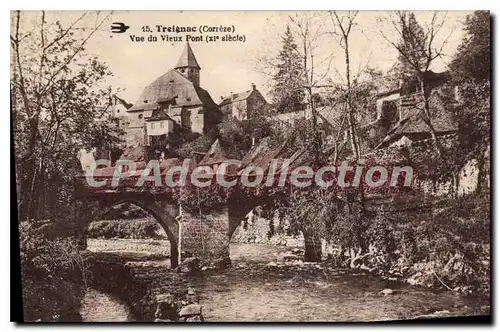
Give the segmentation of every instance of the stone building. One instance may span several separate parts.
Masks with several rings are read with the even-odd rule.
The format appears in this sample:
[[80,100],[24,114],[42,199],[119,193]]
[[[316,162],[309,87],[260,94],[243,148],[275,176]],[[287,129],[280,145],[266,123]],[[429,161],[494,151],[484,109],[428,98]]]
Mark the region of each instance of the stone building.
[[[402,82],[398,88],[379,94],[377,101],[377,119],[371,126],[371,130],[382,129],[384,133],[375,149],[380,150],[390,148],[405,147],[411,150],[424,148],[432,149],[432,140],[430,128],[422,116],[422,111],[424,102],[421,90],[417,82]],[[446,103],[461,103],[459,96],[459,88],[447,86],[449,81],[449,72],[436,73],[429,71],[425,75],[426,85],[431,88],[430,101],[432,117],[431,119],[436,135],[443,145],[457,140],[458,125],[448,109],[444,108],[443,101],[437,95],[447,95]],[[477,189],[480,178],[480,168],[476,159],[471,159],[451,178],[447,181],[435,182],[429,180],[422,182],[422,188],[425,193],[439,196],[448,195],[462,195],[472,193]]]
[[[128,109],[129,121],[126,140],[128,146],[137,146],[147,144],[151,136],[165,135],[169,133],[169,128],[175,130],[170,120],[192,132],[201,133],[207,133],[219,123],[222,117],[220,111],[208,92],[200,87],[200,67],[190,45],[187,43],[175,67],[164,74],[145,87],[139,98],[132,107]],[[162,117],[169,116],[161,120],[156,119],[148,120],[154,115]],[[165,127],[160,127],[163,122]],[[157,121],[167,121],[157,123]]]
[[111,112],[112,116],[118,119],[118,123],[119,127],[126,130],[128,126],[128,115],[127,111],[132,107],[132,104],[117,96],[118,95],[113,95],[111,98]]
[[[379,94],[377,101],[377,119],[373,124],[385,130],[385,135],[376,148],[382,148],[392,146],[399,146],[408,145],[414,142],[428,139],[432,136],[429,127],[424,120],[422,116],[423,103],[424,101],[418,82],[412,81],[401,84],[397,89]],[[434,95],[448,82],[448,72],[436,73],[429,71],[425,77],[427,86],[432,90],[430,97],[432,105],[432,124],[436,132],[436,136],[446,136],[457,132],[457,124],[448,112],[444,110]]]
[[166,146],[161,142],[164,140],[176,129],[176,122],[162,109],[153,111],[152,116],[146,119],[147,145],[152,146],[156,146],[161,145]]
[[248,120],[257,112],[262,111],[266,111],[270,106],[265,99],[261,92],[257,89],[255,84],[251,84],[251,89],[240,93],[230,93],[230,95],[225,97],[221,97],[221,101],[219,104],[220,109],[224,116],[229,118],[232,117],[238,120]]
[[113,95],[111,98],[112,114],[113,116],[118,118],[127,116],[127,110],[131,108],[132,104],[128,102],[116,95]]

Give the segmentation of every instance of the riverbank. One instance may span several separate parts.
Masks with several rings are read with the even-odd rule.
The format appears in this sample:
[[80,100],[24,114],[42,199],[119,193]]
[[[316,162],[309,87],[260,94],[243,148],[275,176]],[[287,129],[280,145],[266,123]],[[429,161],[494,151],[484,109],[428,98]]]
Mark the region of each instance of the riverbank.
[[82,301],[82,305],[80,310],[80,314],[82,318],[82,322],[126,322],[132,320],[132,316],[127,306],[119,300],[112,296],[92,288],[88,288]]
[[132,314],[138,321],[154,321],[157,302],[168,296],[176,302],[173,306],[178,310],[189,303],[188,289],[194,289],[202,307],[205,320],[213,322],[296,321],[330,321],[335,322],[356,321],[404,320],[431,317],[458,317],[490,314],[489,299],[482,297],[462,296],[450,291],[439,291],[383,279],[367,272],[333,268],[326,263],[305,263],[298,265],[279,265],[269,264],[270,259],[277,256],[285,248],[276,246],[249,244],[231,244],[232,267],[224,271],[205,271],[199,276],[181,275],[168,269],[166,257],[162,257],[155,253],[148,256],[143,253],[109,252],[91,253],[99,264],[99,277],[108,280],[107,290],[130,305]]

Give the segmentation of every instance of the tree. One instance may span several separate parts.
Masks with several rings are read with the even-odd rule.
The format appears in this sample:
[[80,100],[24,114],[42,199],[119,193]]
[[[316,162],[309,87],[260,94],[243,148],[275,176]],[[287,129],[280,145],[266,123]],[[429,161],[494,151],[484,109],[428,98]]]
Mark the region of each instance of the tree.
[[331,65],[333,58],[333,53],[328,54],[324,57],[319,59],[318,48],[320,45],[323,37],[327,36],[327,32],[324,28],[324,14],[316,12],[311,12],[292,15],[289,16],[290,21],[295,29],[300,41],[300,45],[299,49],[303,64],[303,70],[302,74],[303,80],[303,84],[302,88],[306,93],[307,106],[311,114],[312,132],[312,143],[311,148],[313,152],[313,162],[316,163],[325,157],[322,152],[322,143],[318,127],[318,115],[315,103],[314,92],[315,88],[332,87],[323,83],[329,74]]
[[347,105],[347,116],[349,128],[349,134],[353,152],[357,161],[360,157],[360,151],[357,134],[356,133],[356,128],[353,103],[352,98],[352,89],[349,46],[349,37],[353,28],[355,19],[359,11],[349,12],[344,17],[339,17],[338,13],[334,11],[331,14],[331,18],[333,23],[341,33],[337,33],[340,37],[339,43],[344,51],[346,70],[346,87],[345,91],[347,100],[346,107]]
[[303,67],[295,41],[289,25],[288,24],[282,39],[282,50],[279,52],[276,73],[273,78],[274,84],[272,91],[273,99],[277,109],[279,112],[284,113],[299,110],[303,102],[304,96],[304,91],[302,87],[304,83],[303,78]]
[[407,13],[406,23],[403,16],[403,23],[401,23],[401,37],[398,43],[399,49],[407,51],[403,53],[399,52],[398,57],[400,75],[400,79],[406,81],[410,81],[416,78],[418,70],[421,68],[426,68],[427,55],[426,54],[426,37],[423,29],[416,20],[414,13]]
[[458,132],[460,144],[459,148],[460,154],[454,155],[454,162],[461,167],[469,160],[474,159],[478,160],[479,178],[477,190],[480,191],[484,189],[488,167],[486,160],[491,144],[490,132],[491,128],[491,109],[490,100],[491,96],[490,75],[491,50],[490,45],[490,17],[489,12],[478,11],[467,17],[464,30],[466,34],[455,55],[450,65],[453,83],[459,90],[459,103],[448,103],[455,106],[450,107],[456,116],[459,124]]
[[[349,139],[352,147],[352,152],[357,163],[361,157],[359,133],[356,122],[356,108],[362,109],[364,105],[356,105],[356,99],[363,100],[360,92],[366,89],[360,89],[356,79],[352,81],[349,44],[351,34],[355,26],[355,22],[358,11],[349,11],[342,15],[335,11],[329,14],[336,30],[335,33],[339,38],[339,46],[343,49],[346,68],[345,73],[345,85],[344,89],[345,95],[346,114],[348,126]],[[362,240],[363,233],[366,229],[365,200],[363,188],[356,188],[353,192],[346,195],[348,213],[354,221],[352,229],[363,254],[368,248]]]
[[98,12],[81,14],[76,20],[66,25],[60,22],[54,13],[17,11],[11,13],[11,102],[19,218],[24,317],[28,321],[73,321],[78,319],[78,312],[85,289],[85,267],[77,239],[71,239],[68,235],[76,236],[81,227],[76,225],[78,212],[86,210],[88,206],[75,209],[75,176],[83,174],[77,155],[81,149],[104,148],[110,149],[120,144],[121,131],[116,120],[109,113],[111,89],[103,85],[105,78],[111,75],[105,64],[89,54],[85,48],[90,39],[108,19],[111,13],[104,16]]
[[481,81],[490,80],[491,63],[491,50],[490,45],[491,39],[490,32],[491,28],[490,26],[491,18],[488,11],[477,11],[472,15],[468,15],[466,19],[464,31],[466,33],[450,65],[453,76],[455,80],[465,81],[470,80]]
[[381,31],[382,36],[398,51],[400,61],[402,61],[402,70],[405,75],[408,71],[410,76],[416,77],[423,100],[423,105],[421,108],[423,120],[429,128],[431,136],[435,144],[436,152],[440,155],[443,153],[437,137],[433,122],[433,118],[430,105],[430,100],[432,89],[427,83],[426,76],[433,61],[443,55],[442,49],[446,43],[446,39],[440,47],[436,47],[436,37],[439,33],[445,22],[445,17],[439,18],[437,13],[433,13],[430,24],[425,29],[420,26],[416,20],[414,13],[405,11],[398,11],[391,15],[391,21],[394,29],[399,37],[398,41],[391,40]]
[[[16,169],[16,180],[18,184],[18,205],[21,219],[67,216],[73,196],[73,183],[75,175],[81,174],[81,168],[76,158],[78,151],[83,148],[90,149],[94,147],[109,147],[119,143],[120,129],[108,111],[111,88],[101,88],[104,79],[111,74],[105,65],[87,53],[85,47],[89,40],[108,19],[111,13],[103,17],[100,13],[84,13],[66,27],[62,23],[43,11],[39,13],[34,12],[24,13],[18,11],[12,13],[11,20],[11,90]],[[88,27],[85,22],[92,22],[92,26]]]

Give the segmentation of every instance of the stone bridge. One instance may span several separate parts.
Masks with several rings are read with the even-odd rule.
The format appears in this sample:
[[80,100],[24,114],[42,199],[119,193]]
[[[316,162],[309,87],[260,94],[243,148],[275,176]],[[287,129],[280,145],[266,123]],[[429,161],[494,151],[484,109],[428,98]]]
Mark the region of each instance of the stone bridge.
[[[125,181],[120,181],[120,186],[114,188],[106,187],[101,189],[91,188],[85,184],[85,176],[78,179],[82,188],[78,188],[80,209],[84,213],[76,219],[86,231],[89,224],[117,205],[124,203],[131,203],[153,216],[164,229],[170,242],[171,252],[171,266],[175,267],[184,259],[183,254],[189,254],[197,257],[205,264],[229,263],[229,242],[235,230],[248,213],[257,205],[257,201],[231,195],[222,203],[218,203],[211,207],[209,211],[193,213],[191,209],[184,208],[177,197],[163,187],[137,187],[132,184],[137,182],[130,177],[130,184]],[[264,138],[259,144],[253,147],[241,161],[241,166],[256,165],[267,171],[271,160],[275,158],[287,158],[291,161],[298,160],[303,152],[295,152],[288,156],[283,153],[284,147],[289,144],[288,140],[281,146],[272,149]],[[222,161],[230,159],[230,154],[222,148],[218,140],[216,140],[199,164],[213,167],[214,171]],[[159,165],[163,176],[167,170],[174,165],[180,164],[180,160],[165,160]],[[304,233],[306,250],[310,247],[316,252],[319,247],[317,238],[312,244],[311,236]],[[113,167],[109,167],[101,170],[100,180],[110,180],[113,176]],[[138,169],[137,174],[143,172]]]
[[252,210],[253,206],[245,206],[241,201],[235,200],[216,207],[211,212],[197,213],[190,213],[167,192],[158,193],[154,189],[126,190],[120,189],[114,190],[108,190],[96,191],[79,189],[79,201],[81,214],[78,218],[81,226],[83,235],[91,222],[97,220],[115,207],[124,203],[129,203],[138,207],[153,217],[164,229],[170,243],[171,266],[175,267],[184,259],[183,255],[191,255],[199,258],[203,264],[230,264],[229,253],[229,241],[238,226],[248,213]]

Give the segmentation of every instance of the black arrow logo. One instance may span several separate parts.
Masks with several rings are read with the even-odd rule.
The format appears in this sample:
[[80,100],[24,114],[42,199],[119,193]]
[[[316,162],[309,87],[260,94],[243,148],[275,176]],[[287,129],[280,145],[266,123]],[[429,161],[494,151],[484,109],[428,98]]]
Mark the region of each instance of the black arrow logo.
[[111,31],[114,33],[124,33],[128,28],[129,30],[130,26],[128,26],[121,22],[113,22],[111,26]]

